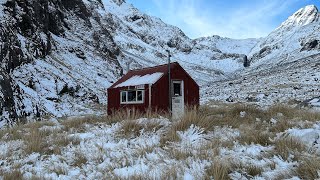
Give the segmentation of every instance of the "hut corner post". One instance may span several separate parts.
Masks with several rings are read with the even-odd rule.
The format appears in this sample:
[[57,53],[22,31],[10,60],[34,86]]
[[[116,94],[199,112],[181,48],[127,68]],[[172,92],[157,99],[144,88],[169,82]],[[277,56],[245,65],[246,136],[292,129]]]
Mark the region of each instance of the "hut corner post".
[[169,50],[166,50],[168,54],[168,85],[169,89],[168,87],[169,95],[168,93],[169,97],[168,95],[169,100],[168,98],[169,102],[168,100],[169,104],[169,113],[171,116],[172,112],[172,104],[171,89],[171,70],[170,66],[171,62],[170,62],[171,60],[170,59],[171,55]]

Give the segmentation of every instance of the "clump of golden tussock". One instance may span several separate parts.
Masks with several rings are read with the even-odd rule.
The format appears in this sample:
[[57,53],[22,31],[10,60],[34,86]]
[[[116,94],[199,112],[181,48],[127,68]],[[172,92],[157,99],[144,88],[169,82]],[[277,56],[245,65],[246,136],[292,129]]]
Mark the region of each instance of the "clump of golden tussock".
[[295,138],[291,137],[282,137],[284,138],[277,139],[275,142],[275,155],[280,155],[284,160],[288,159],[290,155],[294,155],[294,159],[299,159],[299,154],[300,154],[305,151],[306,151],[306,145],[304,144],[299,140]]
[[[117,111],[115,111],[111,114],[113,115],[108,116],[108,119],[110,119],[115,122],[119,122],[125,120],[133,120],[141,118],[144,116],[144,113],[143,113],[138,110],[133,108],[134,109],[124,109]],[[150,114],[152,113],[148,114],[151,116]]]
[[15,126],[10,128],[2,129],[0,131],[0,136],[2,140],[8,141],[21,139],[23,136],[23,126],[21,125],[17,125]]
[[85,130],[84,124],[94,124],[100,122],[106,122],[105,117],[95,116],[85,116],[87,117],[76,118],[63,120],[61,123],[64,127],[64,130],[67,131],[73,130],[74,131],[80,132],[84,132]]
[[308,157],[304,157],[300,158],[300,163],[297,169],[297,173],[300,178],[305,179],[319,179],[320,177],[320,158],[316,156],[317,157],[313,157],[312,156]]
[[143,130],[143,132],[154,132],[158,130],[163,126],[159,124],[161,123],[159,122],[152,122],[154,121],[148,122],[139,122],[136,120],[126,120],[121,122],[121,128],[119,132],[118,130],[118,135],[123,136],[128,138],[133,137],[139,137]]
[[179,136],[177,134],[178,131],[183,131],[187,129],[192,125],[195,125],[204,129],[204,130],[208,130],[211,128],[213,128],[214,122],[210,120],[207,116],[202,113],[199,112],[197,108],[189,108],[185,113],[182,118],[175,122],[173,124],[169,130],[162,136],[160,141],[162,145],[165,145],[167,142],[171,141],[170,142],[178,141],[179,140]]
[[259,166],[251,164],[247,165],[244,166],[244,171],[249,175],[253,177],[257,176],[262,174],[263,170],[263,168]]
[[143,125],[134,120],[126,120],[128,121],[123,121],[123,123],[121,125],[121,130],[119,131],[118,132],[119,135],[122,135],[128,138],[131,137],[136,137],[140,135],[140,131],[143,129]]
[[25,149],[24,149],[27,154],[30,154],[34,152],[45,153],[47,150],[48,152],[48,145],[46,140],[44,139],[48,136],[48,132],[46,131],[39,130],[38,128],[32,128],[28,134],[23,137],[23,139],[26,144]]
[[221,160],[217,160],[213,161],[212,165],[206,169],[206,179],[224,180],[226,180],[230,179],[229,175],[230,171],[230,165],[227,164],[222,162]]
[[276,133],[280,132],[284,132],[286,130],[291,128],[295,126],[294,122],[286,118],[282,118],[278,120],[275,124],[270,127],[270,131]]
[[198,110],[197,108],[189,108],[191,109],[187,109],[187,110],[181,119],[176,122],[173,126],[174,126],[173,128],[177,131],[183,131],[187,129],[192,125],[195,125],[202,128],[206,130],[208,130],[213,127],[214,123],[211,119],[207,118],[207,116],[199,111]]
[[51,122],[45,121],[41,121],[43,122],[33,122],[25,124],[22,124],[20,123],[12,127],[1,129],[0,130],[0,138],[2,138],[2,140],[8,141],[15,140],[19,140],[23,138],[25,133],[27,132],[26,129],[35,129],[44,126],[51,126],[55,125]]
[[274,138],[274,134],[271,133],[266,131],[261,131],[249,128],[241,130],[240,136],[237,138],[240,143],[243,144],[259,144],[265,146],[272,144],[271,139],[273,136]]
[[163,171],[163,172],[160,179],[164,179],[169,180],[174,179],[178,179],[178,176],[177,176],[179,172],[179,171],[178,167],[174,167],[176,166],[168,168],[164,170]]
[[170,149],[169,151],[168,149],[169,156],[173,159],[180,160],[184,160],[188,158],[188,157],[192,157],[193,155],[191,151],[187,149],[183,150],[179,149],[181,150],[175,149]]
[[267,109],[266,114],[269,118],[273,117],[278,114],[280,113],[287,118],[293,118],[299,115],[300,113],[299,109],[292,107],[289,106],[284,104],[276,104],[272,106]]
[[67,173],[67,169],[66,171],[63,167],[59,166],[54,166],[53,168],[53,172],[57,174],[58,176],[61,175],[66,175]]
[[86,155],[84,155],[80,152],[76,152],[75,154],[74,163],[73,161],[73,166],[80,167],[88,162],[88,159],[84,156]]
[[48,154],[61,154],[61,150],[64,146],[65,147],[70,144],[75,145],[79,145],[80,143],[80,139],[76,137],[71,137],[65,132],[58,132],[54,131],[49,137],[50,145]]
[[21,180],[23,179],[23,175],[20,170],[11,170],[13,171],[3,173],[3,179],[6,180]]

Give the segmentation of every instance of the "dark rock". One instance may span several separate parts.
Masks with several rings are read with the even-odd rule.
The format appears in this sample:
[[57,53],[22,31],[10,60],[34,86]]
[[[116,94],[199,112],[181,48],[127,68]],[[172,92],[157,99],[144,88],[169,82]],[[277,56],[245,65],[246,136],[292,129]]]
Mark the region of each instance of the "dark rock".
[[314,39],[312,39],[305,43],[301,43],[302,49],[301,47],[301,51],[307,51],[316,50],[320,50],[320,40]]

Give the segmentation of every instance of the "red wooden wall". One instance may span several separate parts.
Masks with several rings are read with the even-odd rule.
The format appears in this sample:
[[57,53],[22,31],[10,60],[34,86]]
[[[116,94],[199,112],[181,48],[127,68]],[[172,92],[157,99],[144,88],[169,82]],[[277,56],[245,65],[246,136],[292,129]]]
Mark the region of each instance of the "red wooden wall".
[[[133,75],[138,75],[149,74],[157,72],[163,72],[164,74],[156,83],[152,85],[151,92],[152,92],[151,99],[152,99],[151,104],[153,110],[168,111],[169,106],[168,80],[167,65],[163,65],[153,68],[145,69],[140,71],[130,72],[113,85],[108,89],[108,113],[111,114],[113,110],[117,110],[129,108],[133,108],[137,109],[141,111],[146,111],[149,106],[149,85],[145,85],[145,93],[144,104],[120,104],[120,91],[123,90],[128,89],[128,87],[124,87],[114,88],[116,84],[123,82],[128,79]],[[185,105],[190,106],[199,106],[199,87],[197,84],[183,68],[177,63],[171,63],[171,80],[183,80],[184,84],[184,97]]]

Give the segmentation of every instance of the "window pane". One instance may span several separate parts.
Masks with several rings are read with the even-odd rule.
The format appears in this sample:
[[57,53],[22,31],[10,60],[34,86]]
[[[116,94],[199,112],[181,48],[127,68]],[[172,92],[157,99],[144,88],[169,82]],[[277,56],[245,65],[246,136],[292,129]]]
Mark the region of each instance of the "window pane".
[[174,94],[173,95],[177,96],[181,96],[181,84],[179,83],[173,83],[173,90]]
[[128,91],[128,102],[136,101],[136,91]]
[[126,92],[121,92],[121,102],[126,102]]
[[137,101],[142,101],[144,99],[142,98],[143,92],[142,91],[137,91]]

